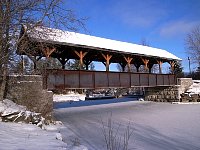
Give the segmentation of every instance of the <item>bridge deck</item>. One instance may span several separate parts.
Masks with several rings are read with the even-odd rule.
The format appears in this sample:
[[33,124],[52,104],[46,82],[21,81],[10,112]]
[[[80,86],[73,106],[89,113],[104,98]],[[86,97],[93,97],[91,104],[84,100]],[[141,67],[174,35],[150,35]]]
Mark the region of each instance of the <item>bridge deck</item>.
[[126,88],[138,86],[148,87],[159,86],[171,86],[176,84],[176,78],[174,74],[155,74],[141,73],[119,72],[113,72],[97,71],[75,70],[46,70],[46,75],[44,78],[44,87],[50,90],[57,89],[86,89],[107,88]]

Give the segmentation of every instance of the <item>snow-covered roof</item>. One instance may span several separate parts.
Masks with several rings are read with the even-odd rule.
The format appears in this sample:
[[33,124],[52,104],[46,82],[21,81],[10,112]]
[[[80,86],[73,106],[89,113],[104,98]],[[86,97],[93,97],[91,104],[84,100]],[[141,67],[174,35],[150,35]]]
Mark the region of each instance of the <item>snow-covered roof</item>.
[[[142,55],[153,57],[157,57],[170,60],[181,60],[181,59],[169,52],[165,50],[157,48],[130,43],[126,42],[119,41],[103,38],[93,36],[89,35],[72,32],[49,28],[43,27],[37,27],[36,29],[31,32],[28,33],[29,37],[35,38],[41,40],[52,42],[56,42],[65,45],[83,46],[84,47],[96,49],[102,49],[131,54]],[[41,32],[45,32],[45,36],[44,34],[40,34]]]

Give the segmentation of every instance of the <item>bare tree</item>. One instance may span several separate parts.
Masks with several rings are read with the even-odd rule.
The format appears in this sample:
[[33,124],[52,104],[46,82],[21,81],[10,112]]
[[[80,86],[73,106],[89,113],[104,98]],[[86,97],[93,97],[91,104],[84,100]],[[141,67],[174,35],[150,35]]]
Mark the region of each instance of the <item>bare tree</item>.
[[191,61],[194,63],[198,64],[200,67],[200,25],[197,26],[190,31],[186,37],[185,42],[186,47],[187,51],[191,58]]
[[150,45],[146,38],[142,38],[140,44],[144,46],[150,46]]
[[[5,94],[5,88],[7,80],[6,76],[7,77],[9,73],[9,66],[11,62],[10,59],[12,54],[16,51],[18,43],[22,42],[22,40],[25,45],[27,43],[23,40],[27,32],[38,26],[43,25],[49,27],[59,28],[76,31],[80,26],[84,28],[84,19],[77,19],[77,18],[72,10],[64,8],[65,5],[63,4],[62,0],[0,0],[0,100],[2,100]],[[22,34],[19,39],[21,24],[26,25],[26,30]]]

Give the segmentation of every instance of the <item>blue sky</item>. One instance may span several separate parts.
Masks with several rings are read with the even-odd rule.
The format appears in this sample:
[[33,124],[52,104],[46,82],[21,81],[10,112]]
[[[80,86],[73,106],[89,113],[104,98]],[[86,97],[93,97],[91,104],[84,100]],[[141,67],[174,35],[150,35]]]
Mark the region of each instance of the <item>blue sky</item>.
[[[142,39],[146,39],[150,46],[158,48],[164,49],[174,54],[183,60],[182,63],[184,70],[188,72],[188,61],[187,59],[188,55],[185,48],[184,40],[188,32],[194,27],[200,24],[200,0],[72,0],[72,2],[68,1],[67,6],[73,9],[79,17],[84,17],[88,18],[86,24],[87,31],[80,30],[81,33],[84,33],[105,38],[122,41],[138,44],[140,44]],[[195,68],[194,64],[191,69]]]

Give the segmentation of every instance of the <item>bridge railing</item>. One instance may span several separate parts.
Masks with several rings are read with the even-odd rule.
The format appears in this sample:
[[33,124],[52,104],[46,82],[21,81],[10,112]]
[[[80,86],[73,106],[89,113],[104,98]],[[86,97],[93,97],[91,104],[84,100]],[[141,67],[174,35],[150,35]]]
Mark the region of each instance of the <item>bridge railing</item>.
[[62,70],[48,69],[50,70],[46,70],[46,75],[44,75],[44,86],[45,88],[50,90],[57,89],[85,89],[106,88],[121,88],[119,87],[127,88],[140,86],[144,87],[165,86],[171,86],[176,84],[176,78],[174,74],[155,74],[143,73],[121,72],[115,72],[97,71],[75,70]]

